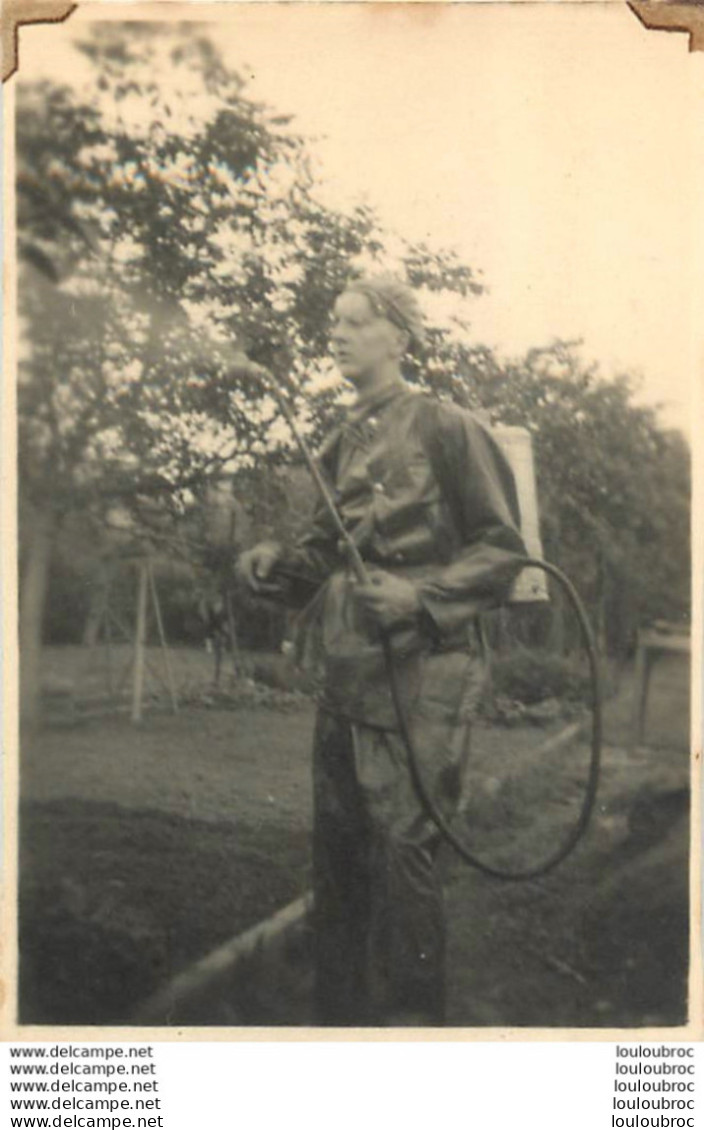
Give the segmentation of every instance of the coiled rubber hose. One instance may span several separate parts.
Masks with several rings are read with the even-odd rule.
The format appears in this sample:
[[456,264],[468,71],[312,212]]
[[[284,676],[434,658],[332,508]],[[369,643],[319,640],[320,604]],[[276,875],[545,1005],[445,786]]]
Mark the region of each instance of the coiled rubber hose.
[[525,567],[539,568],[556,580],[566,594],[579,622],[582,639],[588,657],[592,692],[591,750],[588,774],[582,806],[575,824],[553,855],[540,864],[525,870],[505,870],[488,865],[468,850],[449,825],[435,804],[424,782],[401,696],[397,673],[389,637],[383,636],[384,653],[393,704],[398,722],[400,736],[406,751],[412,782],[424,810],[436,826],[444,840],[452,846],[464,862],[486,875],[497,879],[518,881],[538,878],[553,870],[572,852],[585,832],[594,807],[599,777],[602,740],[602,693],[596,646],[584,606],[572,584],[559,568],[540,559],[524,558],[520,563]]

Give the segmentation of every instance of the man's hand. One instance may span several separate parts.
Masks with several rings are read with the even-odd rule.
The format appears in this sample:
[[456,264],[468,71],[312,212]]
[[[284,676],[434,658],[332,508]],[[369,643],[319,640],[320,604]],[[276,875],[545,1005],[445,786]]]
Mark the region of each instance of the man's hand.
[[281,592],[281,586],[270,579],[281,554],[281,548],[276,542],[266,541],[258,544],[251,549],[241,554],[237,561],[237,573],[253,592],[258,595],[274,595]]
[[414,620],[421,610],[421,605],[414,585],[406,579],[379,570],[371,573],[370,583],[355,585],[355,597],[368,615],[379,625],[388,629]]

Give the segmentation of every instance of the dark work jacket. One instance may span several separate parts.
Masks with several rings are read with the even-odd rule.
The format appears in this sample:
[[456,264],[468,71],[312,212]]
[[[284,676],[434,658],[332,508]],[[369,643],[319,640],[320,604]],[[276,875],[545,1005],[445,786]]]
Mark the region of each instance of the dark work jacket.
[[[422,693],[423,673],[432,654],[466,653],[476,649],[476,619],[478,612],[501,603],[508,594],[526,551],[519,531],[520,517],[512,471],[494,440],[471,413],[412,391],[402,381],[359,412],[353,410],[324,446],[319,459],[346,528],[372,573],[375,567],[406,577],[415,584],[423,612],[393,634],[394,651],[410,701]],[[366,621],[354,599],[354,577],[340,551],[338,535],[322,502],[317,508],[309,531],[284,556],[283,567],[307,579],[317,590],[299,622],[299,659],[322,680],[326,705],[372,726],[394,724],[377,630]],[[443,706],[454,712],[463,693],[448,675],[448,663],[443,660]]]

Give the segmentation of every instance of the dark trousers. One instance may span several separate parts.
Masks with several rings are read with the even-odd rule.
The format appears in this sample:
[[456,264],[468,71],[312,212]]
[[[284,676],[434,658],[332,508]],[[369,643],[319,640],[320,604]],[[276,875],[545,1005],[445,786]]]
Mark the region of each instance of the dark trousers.
[[[351,724],[346,720],[320,710],[316,729],[314,753],[314,857],[315,1001],[317,1024],[332,1026],[439,1026],[444,1020],[445,921],[442,888],[435,861],[441,839],[433,823],[425,816],[409,776],[406,754],[397,733]],[[458,802],[469,728],[436,723],[416,729],[425,778],[446,813]]]

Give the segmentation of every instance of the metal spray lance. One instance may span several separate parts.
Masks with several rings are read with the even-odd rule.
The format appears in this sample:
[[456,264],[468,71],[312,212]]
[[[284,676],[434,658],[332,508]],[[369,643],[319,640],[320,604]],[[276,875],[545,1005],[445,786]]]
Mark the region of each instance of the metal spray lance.
[[236,353],[231,372],[260,380],[274,398],[302,455],[341,541],[344,545],[347,558],[358,580],[362,583],[369,583],[371,578],[357,547],[346,528],[338,511],[329,488],[309,448],[298,427],[289,402],[276,378],[266,367],[251,361],[244,353]]

